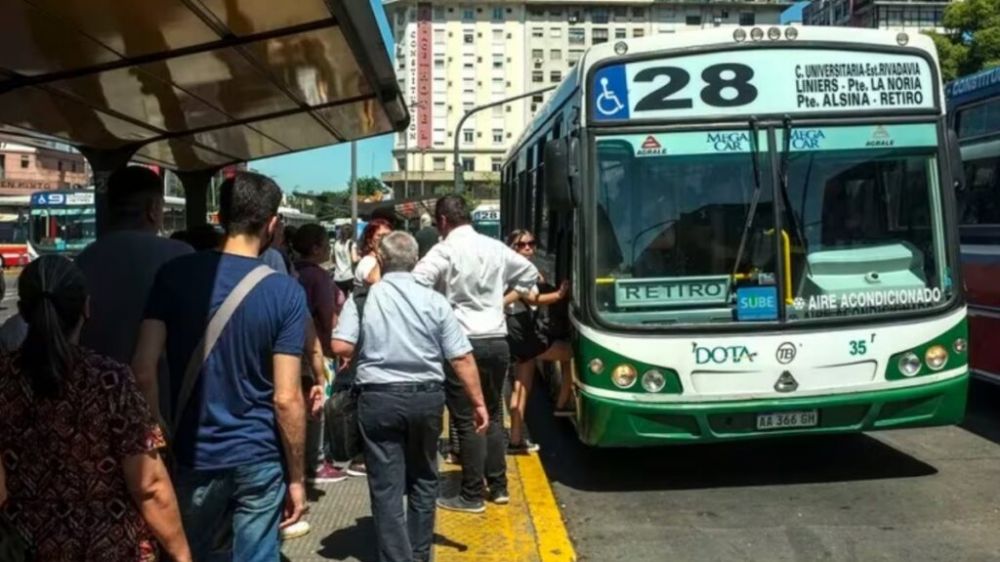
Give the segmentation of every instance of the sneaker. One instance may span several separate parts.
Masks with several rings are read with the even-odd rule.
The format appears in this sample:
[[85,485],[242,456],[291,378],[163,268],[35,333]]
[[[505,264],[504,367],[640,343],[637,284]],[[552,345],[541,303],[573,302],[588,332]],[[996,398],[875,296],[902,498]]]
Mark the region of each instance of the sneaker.
[[445,463],[453,465],[460,465],[461,462],[458,456],[454,453],[448,453],[445,458]]
[[482,500],[474,501],[466,500],[459,495],[451,498],[439,498],[436,503],[438,507],[446,510],[477,514],[485,512],[485,505]]
[[526,439],[521,443],[517,444],[513,443],[509,443],[507,449],[507,453],[513,455],[522,455],[540,451],[539,445],[527,439]]
[[346,471],[347,475],[354,477],[367,477],[367,471],[366,467],[364,463],[352,463],[347,467]]
[[501,505],[507,505],[510,501],[510,497],[508,491],[504,488],[494,490],[489,491],[489,498],[493,503]]
[[301,520],[280,530],[280,536],[282,540],[289,540],[302,537],[308,534],[312,530],[310,525],[306,520]]
[[346,480],[348,477],[347,473],[337,468],[328,462],[325,461],[317,470],[315,476],[309,479],[312,483],[334,483]]

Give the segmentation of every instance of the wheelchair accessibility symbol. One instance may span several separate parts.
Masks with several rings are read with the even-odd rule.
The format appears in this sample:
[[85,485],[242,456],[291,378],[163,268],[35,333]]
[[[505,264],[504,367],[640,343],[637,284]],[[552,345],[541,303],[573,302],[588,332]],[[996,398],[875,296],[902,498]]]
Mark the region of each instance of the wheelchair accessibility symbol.
[[609,88],[609,79],[606,77],[601,77],[599,81],[602,90],[596,100],[596,109],[602,114],[606,116],[612,116],[616,114],[624,108],[624,104],[620,101],[616,93]]
[[594,79],[591,97],[593,101],[593,118],[600,120],[629,119],[629,95],[625,69],[624,65],[614,65],[598,70]]

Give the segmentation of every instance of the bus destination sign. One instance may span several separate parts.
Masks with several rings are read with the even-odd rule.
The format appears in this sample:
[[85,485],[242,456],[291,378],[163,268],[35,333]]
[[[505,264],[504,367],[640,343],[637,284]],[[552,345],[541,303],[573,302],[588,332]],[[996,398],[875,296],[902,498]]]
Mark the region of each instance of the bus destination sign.
[[595,72],[589,98],[592,119],[596,121],[617,121],[631,119],[697,118],[710,116],[821,113],[898,110],[926,110],[935,108],[935,84],[928,61],[919,56],[906,54],[815,49],[748,49],[683,56],[606,66]]
[[686,305],[721,305],[726,303],[729,276],[703,276],[695,277],[616,279],[615,284],[616,305],[620,307],[656,307]]

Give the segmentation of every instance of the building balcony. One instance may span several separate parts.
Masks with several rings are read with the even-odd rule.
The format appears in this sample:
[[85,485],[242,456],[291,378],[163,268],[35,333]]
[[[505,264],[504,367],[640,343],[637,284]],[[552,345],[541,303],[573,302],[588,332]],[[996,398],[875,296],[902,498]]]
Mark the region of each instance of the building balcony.
[[[408,180],[410,183],[423,181],[437,183],[454,181],[454,173],[451,171],[410,171],[408,175],[402,171],[384,172],[381,177],[382,181],[387,184],[398,183],[402,183]],[[471,172],[464,172],[463,177],[464,181],[469,182],[500,182],[500,175],[498,172],[486,171],[473,171]]]

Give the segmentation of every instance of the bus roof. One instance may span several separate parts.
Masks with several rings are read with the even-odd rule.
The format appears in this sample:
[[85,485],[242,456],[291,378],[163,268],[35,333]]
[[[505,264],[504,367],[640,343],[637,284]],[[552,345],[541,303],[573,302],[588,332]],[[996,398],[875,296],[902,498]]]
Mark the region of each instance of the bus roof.
[[947,102],[950,107],[957,106],[997,95],[1000,91],[1000,67],[996,67],[958,78],[944,85]]
[[[552,95],[545,102],[508,152],[505,161],[520,151],[523,143],[530,142],[538,129],[546,127],[547,120],[561,109],[564,103],[571,97],[580,95],[580,88],[592,68],[610,59],[621,58],[615,51],[616,45],[623,42],[627,47],[627,56],[699,48],[708,49],[727,46],[738,48],[751,48],[762,45],[775,46],[786,45],[792,47],[806,42],[850,45],[876,45],[898,49],[901,36],[906,35],[906,47],[923,51],[929,55],[936,69],[938,62],[937,53],[933,42],[929,37],[918,33],[907,34],[881,30],[853,28],[846,34],[844,28],[824,26],[797,26],[776,25],[772,26],[755,26],[765,32],[773,28],[780,30],[781,39],[753,41],[748,36],[755,27],[746,26],[690,31],[667,35],[662,34],[622,40],[615,40],[592,46],[585,51],[580,61],[569,73]],[[798,35],[795,39],[786,39],[786,29],[793,26]],[[736,41],[735,34],[737,29],[742,29],[748,37],[744,41]],[[586,98],[581,103],[581,122],[586,114]]]

